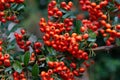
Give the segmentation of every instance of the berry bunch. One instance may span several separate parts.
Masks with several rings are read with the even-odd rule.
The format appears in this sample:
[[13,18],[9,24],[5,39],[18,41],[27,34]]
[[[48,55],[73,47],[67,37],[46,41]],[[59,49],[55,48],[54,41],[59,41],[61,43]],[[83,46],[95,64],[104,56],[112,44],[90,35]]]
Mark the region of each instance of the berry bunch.
[[[13,21],[17,23],[20,21],[17,19],[17,16],[18,12],[14,11],[11,7],[13,3],[19,4],[24,2],[24,0],[0,0],[0,20],[2,23],[6,23],[6,21]],[[11,9],[10,10],[10,8],[11,8]]]
[[35,59],[35,53],[32,53],[30,57],[30,61],[34,61]]
[[61,2],[60,6],[62,6],[60,7],[68,11],[71,10],[71,9],[73,5],[74,4],[70,1],[69,0],[68,4],[65,2]]
[[71,63],[70,66],[70,68],[67,67],[64,62],[48,62],[48,66],[51,68],[47,71],[48,72],[42,71],[40,75],[42,78],[42,80],[54,80],[54,75],[56,74],[60,76],[63,80],[75,80],[74,76],[81,76],[79,75],[85,71],[85,68],[81,67],[77,69],[77,67],[75,63]]
[[14,80],[27,80],[25,77],[25,73],[22,71],[21,73],[15,72],[14,71],[13,76]]
[[[44,43],[43,42],[44,46],[42,48],[42,43],[38,41],[40,40],[34,41],[30,41],[31,37],[30,37],[23,28],[20,32],[20,33],[15,32],[14,34],[16,41],[16,42],[20,48],[24,50],[25,51],[21,51],[21,53],[27,53],[25,54],[20,54],[16,55],[12,54],[12,55],[6,53],[15,52],[11,50],[15,46],[11,45],[10,45],[3,47],[5,45],[2,45],[2,41],[0,39],[0,66],[3,66],[3,72],[6,68],[10,67],[11,72],[12,71],[16,71],[13,73],[13,79],[16,80],[27,80],[27,78],[25,72],[18,73],[17,71],[27,69],[31,72],[35,79],[39,78],[38,75],[40,72],[40,78],[43,80],[55,80],[59,78],[65,80],[76,80],[76,77],[80,77],[86,70],[90,65],[95,63],[92,61],[90,62],[88,61],[91,56],[95,54],[94,51],[101,50],[105,47],[112,46],[113,47],[120,46],[119,42],[117,41],[120,41],[120,24],[117,23],[116,17],[118,18],[118,16],[111,16],[109,16],[115,12],[120,10],[120,5],[113,0],[92,1],[88,0],[78,0],[81,8],[81,10],[83,10],[83,13],[79,13],[82,14],[85,12],[88,12],[89,17],[85,17],[83,16],[87,14],[82,15],[78,15],[76,19],[73,15],[78,13],[79,11],[76,10],[75,13],[71,10],[76,9],[76,7],[72,8],[73,4],[71,1],[66,2],[58,0],[58,4],[56,0],[51,0],[51,1],[48,5],[48,21],[47,21],[43,18],[41,18],[39,23],[40,29],[41,32],[44,33],[42,38]],[[5,23],[6,21],[10,21],[19,22],[17,14],[22,11],[16,10],[15,12],[11,5],[19,4],[24,2],[24,0],[0,0],[0,22]],[[101,42],[105,42],[107,46],[105,46],[101,48],[99,44],[97,44],[99,41],[99,37],[103,39],[102,40]],[[114,10],[110,9],[111,4],[113,8],[115,6]],[[12,30],[7,33],[6,31],[4,34],[8,35],[8,33],[12,31]],[[3,33],[7,28],[5,27],[5,29],[3,29]],[[6,71],[5,75],[10,71]],[[116,22],[114,22],[113,17],[114,17]],[[3,42],[7,44],[10,42]],[[5,51],[4,48],[8,48]],[[3,23],[3,26],[6,26],[6,24],[4,25]],[[19,9],[21,8],[23,7],[19,7]],[[23,57],[22,59],[20,58]]]
[[23,28],[21,31],[21,34],[15,32],[14,34],[18,45],[21,49],[24,49],[24,51],[28,51],[29,49],[30,44],[31,46],[31,41],[28,40],[26,36],[26,32]]
[[[84,35],[79,35],[75,33],[71,33],[73,34],[71,35],[68,33],[71,29],[71,27],[66,27],[68,26],[72,26],[73,24],[71,19],[66,18],[64,21],[64,23],[54,23],[49,21],[47,24],[44,18],[41,18],[40,23],[40,30],[43,32],[45,32],[45,35],[43,37],[44,43],[49,46],[52,46],[55,50],[63,52],[67,51],[73,55],[74,56],[78,58],[87,59],[88,59],[88,57],[87,52],[83,51],[84,50],[79,49],[79,45],[82,40],[87,40],[89,36],[86,32]],[[65,30],[66,32],[63,34],[62,34]]]
[[[88,60],[88,56],[89,52],[85,50],[87,49],[85,48],[95,48],[98,46],[97,43],[96,44],[94,40],[93,42],[91,41],[90,43],[89,39],[91,36],[91,34],[89,34],[89,31],[91,31],[97,35],[95,36],[99,36],[101,33],[104,38],[107,38],[106,43],[108,46],[115,43],[115,39],[118,38],[119,38],[119,32],[120,28],[119,24],[117,25],[113,28],[112,24],[108,21],[107,21],[109,16],[104,12],[103,7],[107,7],[107,6],[110,1],[106,0],[102,1],[101,0],[98,4],[89,0],[79,0],[79,2],[81,6],[83,11],[87,11],[89,15],[89,18],[87,19],[81,19],[82,25],[80,28],[80,34],[75,33],[72,29],[77,26],[74,26],[73,24],[74,18],[68,18],[70,17],[62,18],[62,16],[66,14],[60,9],[63,9],[67,11],[71,9],[73,5],[72,2],[68,2],[68,4],[65,2],[61,2],[59,8],[57,5],[56,1],[54,1],[54,0],[50,2],[48,8],[48,16],[49,20],[47,21],[43,18],[40,19],[40,24],[39,22],[41,32],[43,32],[45,33],[43,37],[44,43],[46,45],[52,47],[57,51],[62,52],[67,52],[71,54],[73,58]],[[52,80],[55,78],[51,77],[56,73],[60,75],[62,79],[73,80],[74,80],[74,77],[71,77],[72,76],[78,76],[85,71],[85,68],[81,67],[78,69],[76,64],[73,61],[70,65],[71,68],[72,68],[72,71],[68,71],[71,70],[71,69],[67,68],[64,63],[65,62],[49,62],[48,65],[51,69],[50,68],[47,72],[43,71],[41,72],[41,76],[43,80],[48,80],[46,79]],[[84,61],[84,65],[87,67],[91,66],[85,62]],[[50,18],[51,16],[56,19],[57,17],[57,20],[55,21]],[[80,47],[80,45],[85,42],[84,47]],[[63,68],[66,67],[67,70],[67,71]],[[60,65],[58,66],[56,68],[56,65]],[[72,75],[70,76],[69,75],[69,74],[70,73]],[[66,71],[70,72],[68,73]],[[59,12],[59,16],[58,14]],[[64,72],[64,76],[63,74]]]
[[29,39],[29,35],[27,35],[25,30],[23,29],[21,29],[21,34],[20,34],[16,32],[14,34],[15,37],[17,42],[18,46],[25,51],[28,51],[30,49],[30,45],[32,47],[35,52],[35,53],[39,54],[41,51],[42,44],[39,42],[34,42],[32,45],[32,43]]
[[52,69],[50,69],[46,72],[42,71],[40,75],[41,75],[42,79],[43,80],[54,80],[54,78],[50,77],[55,74],[61,75],[60,76],[63,80],[67,80],[65,79],[70,80],[68,79],[73,80],[74,80],[74,75],[67,66],[65,66],[64,62],[48,62],[48,66]]
[[4,65],[5,67],[9,67],[11,65],[10,60],[10,55],[6,53],[3,55],[2,48],[1,44],[2,46],[2,41],[0,39],[0,66]]
[[48,5],[48,16],[51,17],[52,16],[56,18],[61,17],[63,16],[63,12],[59,9],[61,8],[64,9],[68,11],[71,10],[71,9],[73,5],[74,4],[70,1],[68,4],[65,2],[61,2],[60,6],[58,6],[56,1],[55,0],[51,1]]
[[108,0],[101,1],[99,4],[97,4],[94,2],[90,2],[90,0],[85,0],[87,1],[81,0],[78,2],[81,4],[82,8],[82,10],[85,10],[89,12],[89,20],[82,20],[83,26],[84,27],[81,27],[80,31],[83,32],[86,30],[86,32],[89,28],[90,29],[98,34],[98,31],[100,31],[100,33],[104,36],[102,37],[107,38],[106,41],[106,45],[109,46],[112,44],[114,44],[115,40],[118,38],[120,38],[119,25],[119,24],[114,27],[115,26],[111,26],[113,25],[107,22],[107,20],[108,18],[106,14],[104,14],[103,7],[106,7],[110,1]]
[[42,44],[39,42],[35,42],[34,45],[34,49],[35,53],[39,54],[41,51]]

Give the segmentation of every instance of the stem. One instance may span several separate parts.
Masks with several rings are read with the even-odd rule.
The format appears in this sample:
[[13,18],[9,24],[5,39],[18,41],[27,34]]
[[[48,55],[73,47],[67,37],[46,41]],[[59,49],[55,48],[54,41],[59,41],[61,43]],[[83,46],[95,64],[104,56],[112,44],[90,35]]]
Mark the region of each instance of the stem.
[[[114,45],[110,45],[112,46],[103,46],[91,49],[96,52],[99,51],[108,51],[114,48],[120,47],[120,46]],[[45,56],[44,58],[39,59],[39,61],[41,61],[42,62],[46,60]],[[55,58],[59,58],[64,57],[64,55],[59,55]],[[4,71],[6,68],[2,69],[0,69],[0,73],[4,72]],[[34,63],[34,61],[30,61],[28,65],[30,65]],[[25,63],[21,63],[22,66],[25,67],[24,64]]]

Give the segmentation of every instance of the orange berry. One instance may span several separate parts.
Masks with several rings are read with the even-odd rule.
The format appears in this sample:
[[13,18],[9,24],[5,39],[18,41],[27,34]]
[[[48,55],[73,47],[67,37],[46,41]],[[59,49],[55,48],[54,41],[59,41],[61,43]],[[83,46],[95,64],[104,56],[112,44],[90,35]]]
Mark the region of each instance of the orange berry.
[[77,35],[77,33],[72,33],[72,37],[76,37]]
[[83,36],[83,39],[88,39],[89,36],[86,32]]
[[108,22],[105,26],[107,28],[111,28],[111,26]]
[[86,31],[85,30],[85,27],[81,27],[80,30],[82,32]]
[[79,72],[81,73],[85,72],[85,68],[81,68],[83,67],[79,68]]
[[118,25],[117,24],[116,29],[120,30],[120,25]]

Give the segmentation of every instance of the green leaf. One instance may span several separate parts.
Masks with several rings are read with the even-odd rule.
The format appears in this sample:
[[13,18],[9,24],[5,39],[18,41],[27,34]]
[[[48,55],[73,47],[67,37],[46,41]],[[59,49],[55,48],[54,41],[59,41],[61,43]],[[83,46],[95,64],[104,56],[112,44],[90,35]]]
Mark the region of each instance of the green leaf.
[[15,8],[19,5],[17,4],[15,4],[15,3],[11,5],[12,10],[13,9],[17,9]]
[[38,55],[38,58],[44,58],[46,56],[44,55]]
[[31,73],[32,71],[32,66],[27,66],[27,68]]
[[120,39],[118,37],[116,40],[116,43],[119,47],[120,45]]
[[13,68],[9,67],[7,68],[6,68],[4,72],[6,73],[13,70],[11,69]]
[[22,69],[22,64],[21,66],[20,62],[16,61],[13,63],[13,67],[16,72],[21,73],[23,68]]
[[56,54],[55,50],[51,47],[47,47],[47,49],[51,56],[52,55],[56,55]]
[[26,53],[22,51],[17,51],[19,52],[15,52],[15,54],[11,54],[14,58],[19,57],[17,56],[23,55]]
[[81,21],[79,20],[75,20],[74,23],[74,32],[76,32],[78,34],[82,33],[80,32],[80,28],[82,25]]
[[26,52],[24,56],[24,65],[27,66],[29,62],[30,58],[30,52]]
[[53,61],[53,62],[56,61],[57,61],[57,60],[56,56],[50,55],[46,57],[46,62]]
[[19,11],[25,8],[26,7],[22,4],[18,6],[17,10]]
[[66,13],[68,12],[64,9],[60,9],[60,11],[64,12],[62,13]]
[[96,40],[96,35],[97,37],[96,33],[95,33],[91,31],[90,30],[89,35],[88,41],[93,42],[97,41]]
[[61,17],[64,19],[70,16],[71,14],[71,12],[67,12],[66,14]]
[[96,38],[96,33],[92,32],[90,34],[89,32],[89,37],[94,38]]
[[13,44],[9,45],[8,44],[7,50],[11,50],[15,49],[15,45]]
[[88,41],[91,42],[95,42],[97,40],[94,38],[88,38]]
[[46,57],[46,62],[53,61],[51,57]]
[[39,74],[39,68],[38,64],[34,64],[33,68],[32,69],[32,76],[37,77]]
[[115,0],[116,2],[120,4],[120,0]]

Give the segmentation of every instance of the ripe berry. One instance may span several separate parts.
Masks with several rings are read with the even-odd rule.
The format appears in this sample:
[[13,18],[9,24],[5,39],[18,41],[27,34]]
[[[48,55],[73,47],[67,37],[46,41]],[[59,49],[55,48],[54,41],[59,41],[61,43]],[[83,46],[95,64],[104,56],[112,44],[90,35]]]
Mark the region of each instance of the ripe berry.
[[48,11],[48,15],[51,16],[55,15],[54,14],[53,11]]
[[0,46],[0,53],[2,50],[2,46]]
[[71,8],[73,5],[73,4],[70,0],[70,2],[68,2],[68,4]]
[[80,30],[82,32],[86,31],[85,30],[85,27],[81,27]]
[[4,12],[0,12],[0,16],[4,16],[6,14]]
[[75,69],[76,68],[76,64],[75,63],[71,63],[70,66],[71,67]]
[[0,59],[2,56],[2,52],[0,52]]
[[9,54],[5,54],[4,57],[4,59],[9,59],[10,57],[10,55]]
[[81,73],[85,72],[85,68],[81,68],[83,67],[79,68],[79,72]]
[[120,30],[120,25],[118,25],[117,24],[116,29]]
[[27,40],[29,41],[26,41],[26,46],[30,46],[31,42],[32,41]]
[[66,2],[61,2],[61,4],[60,4],[62,8],[66,7],[67,3],[66,5]]
[[26,32],[23,28],[21,31],[21,32],[23,36]]
[[4,66],[9,67],[11,64],[9,59],[5,59],[4,62]]
[[89,36],[86,32],[83,36],[83,39],[88,39]]
[[56,4],[56,1],[52,1],[51,4],[53,6],[57,5]]
[[57,14],[58,17],[59,15],[61,17],[63,15],[61,11],[57,11],[56,15]]

